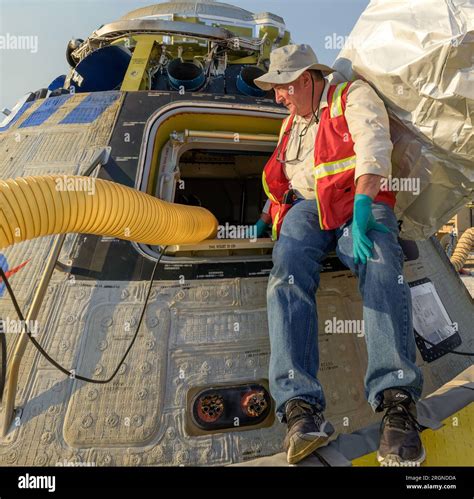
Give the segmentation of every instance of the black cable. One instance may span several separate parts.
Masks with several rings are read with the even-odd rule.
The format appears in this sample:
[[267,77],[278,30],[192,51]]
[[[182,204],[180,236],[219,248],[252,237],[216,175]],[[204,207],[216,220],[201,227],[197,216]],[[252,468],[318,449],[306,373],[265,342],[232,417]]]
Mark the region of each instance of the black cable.
[[97,380],[76,374],[75,374],[74,370],[67,370],[56,361],[50,357],[32,335],[25,320],[9,282],[1,266],[0,267],[0,274],[7,289],[19,318],[25,325],[25,331],[30,340],[37,349],[52,365],[65,374],[72,378],[91,383],[100,384],[105,384],[110,382],[116,375],[131,349],[137,337],[148,302],[158,265],[162,257],[167,246],[164,246],[156,262],[151,276],[149,288],[146,296],[145,301],[135,333],[126,351],[117,367],[110,378],[103,380]]
[[468,352],[462,352],[451,350],[430,342],[430,341],[426,339],[421,335],[417,333],[420,338],[425,342],[432,346],[445,351],[445,353],[449,353],[466,356],[474,356],[474,353]]

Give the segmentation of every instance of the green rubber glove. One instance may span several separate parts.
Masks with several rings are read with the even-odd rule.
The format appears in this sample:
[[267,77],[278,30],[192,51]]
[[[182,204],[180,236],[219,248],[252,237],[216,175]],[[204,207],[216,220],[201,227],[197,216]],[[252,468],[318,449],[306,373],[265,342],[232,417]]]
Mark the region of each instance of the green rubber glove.
[[251,233],[248,229],[246,232],[246,238],[250,238],[251,234],[253,238],[256,233],[256,237],[258,238],[262,237],[265,232],[265,231],[271,226],[267,224],[260,218],[256,223],[255,225],[251,227]]
[[265,223],[262,219],[260,219],[256,222],[257,232],[257,238],[259,238],[263,236],[265,232],[270,226],[270,225]]
[[389,228],[383,224],[375,221],[372,212],[372,199],[368,196],[364,194],[356,194],[354,202],[354,210],[352,226],[353,248],[354,261],[357,265],[359,263],[366,264],[368,258],[372,257],[373,241],[368,238],[367,233],[372,229],[387,233],[391,231]]

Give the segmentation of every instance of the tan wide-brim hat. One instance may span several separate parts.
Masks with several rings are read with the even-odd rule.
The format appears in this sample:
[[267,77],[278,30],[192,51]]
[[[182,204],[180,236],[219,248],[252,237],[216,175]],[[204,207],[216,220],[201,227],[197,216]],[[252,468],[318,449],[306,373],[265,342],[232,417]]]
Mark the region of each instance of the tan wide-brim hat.
[[316,55],[311,47],[306,44],[290,44],[273,50],[270,54],[270,62],[269,71],[263,75],[253,80],[256,85],[263,90],[267,91],[271,89],[273,84],[286,84],[295,80],[305,71],[310,69],[321,70],[324,76],[326,76],[337,70],[326,65],[319,63]]

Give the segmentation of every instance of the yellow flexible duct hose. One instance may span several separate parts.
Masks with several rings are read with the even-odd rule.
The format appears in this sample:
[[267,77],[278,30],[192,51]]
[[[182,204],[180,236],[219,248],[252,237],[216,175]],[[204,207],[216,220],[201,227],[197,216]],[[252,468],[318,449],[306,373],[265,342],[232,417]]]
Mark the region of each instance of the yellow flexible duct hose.
[[474,228],[472,227],[464,232],[460,238],[452,255],[450,259],[457,272],[460,271],[468,257],[470,252],[474,246]]
[[0,180],[0,249],[22,241],[48,235],[70,233],[83,233],[107,236],[153,245],[162,245],[196,243],[216,236],[218,221],[206,208],[169,203],[131,188],[110,181],[88,177],[60,175],[22,177],[15,179]]

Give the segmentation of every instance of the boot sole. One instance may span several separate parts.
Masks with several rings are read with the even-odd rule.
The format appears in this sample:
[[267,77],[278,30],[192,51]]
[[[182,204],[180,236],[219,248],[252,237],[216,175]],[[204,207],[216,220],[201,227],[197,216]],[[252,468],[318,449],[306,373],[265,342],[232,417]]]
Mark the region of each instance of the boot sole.
[[313,452],[317,449],[325,444],[329,440],[329,436],[325,437],[321,437],[311,441],[297,453],[290,456],[290,450],[288,450],[287,455],[287,460],[289,464],[295,464],[307,457]]
[[404,460],[399,456],[395,454],[389,454],[383,458],[377,451],[377,459],[381,466],[400,467],[417,467],[421,465],[425,461],[426,457],[426,451],[422,445],[422,453],[418,459],[412,460]]

